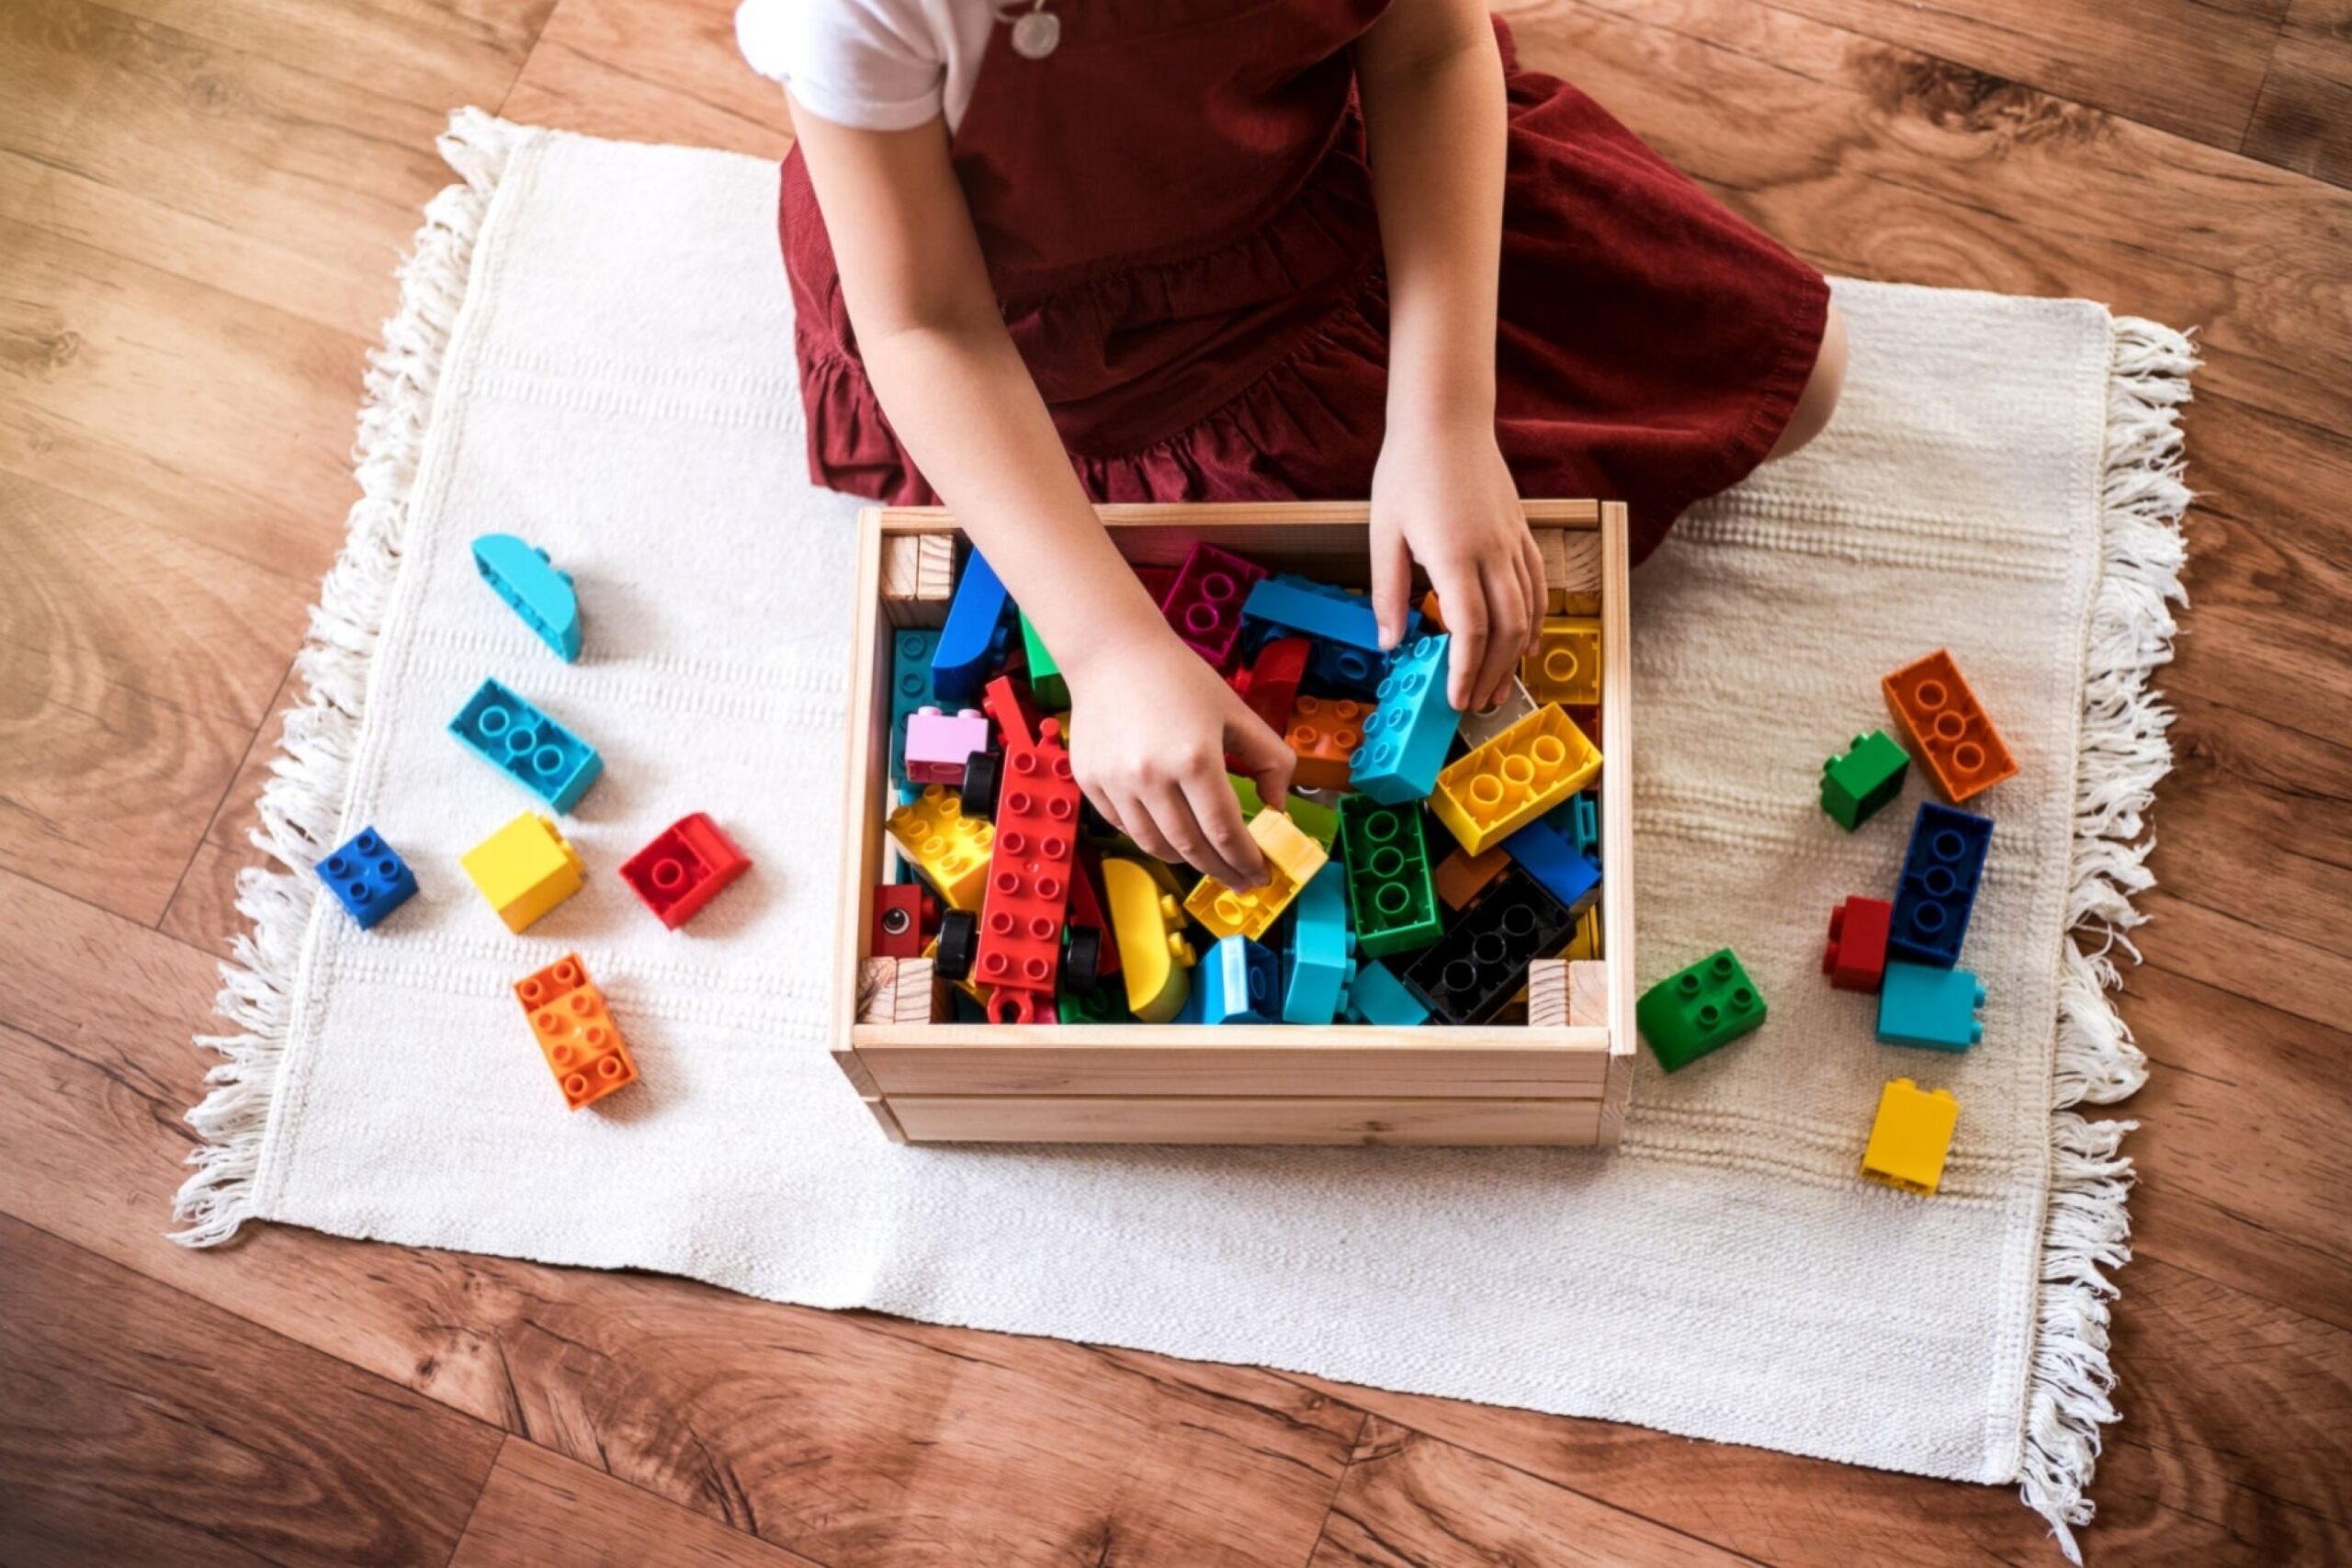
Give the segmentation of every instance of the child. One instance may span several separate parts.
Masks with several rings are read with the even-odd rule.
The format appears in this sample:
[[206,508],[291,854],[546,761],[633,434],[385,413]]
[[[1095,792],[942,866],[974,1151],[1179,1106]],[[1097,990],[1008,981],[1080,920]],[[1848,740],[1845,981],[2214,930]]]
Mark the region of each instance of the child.
[[780,219],[816,480],[897,504],[945,499],[1053,651],[1073,695],[1072,767],[1096,809],[1148,852],[1244,887],[1265,874],[1224,774],[1228,752],[1280,803],[1294,762],[1289,750],[1165,624],[1092,515],[1089,502],[1370,498],[1372,598],[1385,644],[1401,636],[1415,559],[1441,595],[1453,637],[1447,697],[1461,709],[1493,702],[1538,633],[1545,587],[1520,496],[1596,496],[1629,502],[1638,560],[1686,507],[1817,434],[1837,400],[1844,345],[1823,277],[1717,205],[1571,85],[1516,68],[1508,30],[1475,0],[743,0],[737,25],[748,59],[789,87],[798,143],[784,167]]

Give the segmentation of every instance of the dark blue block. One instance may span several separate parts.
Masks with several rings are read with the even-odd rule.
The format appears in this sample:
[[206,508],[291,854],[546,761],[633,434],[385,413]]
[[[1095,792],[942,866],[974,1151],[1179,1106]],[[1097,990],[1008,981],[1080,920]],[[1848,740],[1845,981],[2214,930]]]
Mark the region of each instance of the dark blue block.
[[1597,894],[1600,881],[1600,871],[1545,819],[1538,818],[1503,839],[1500,843],[1510,857],[1573,915],[1579,912]]
[[413,873],[391,848],[370,826],[317,863],[316,874],[363,930],[371,928],[418,891]]
[[1002,661],[1008,649],[1010,600],[1003,583],[976,548],[968,554],[933,656],[932,678],[935,699],[943,705],[961,706],[976,705],[994,667]]
[[1994,827],[1992,819],[1930,801],[1920,804],[1910,839],[1895,900],[1888,947],[1894,956],[1950,970],[1957,964],[1984,869]]

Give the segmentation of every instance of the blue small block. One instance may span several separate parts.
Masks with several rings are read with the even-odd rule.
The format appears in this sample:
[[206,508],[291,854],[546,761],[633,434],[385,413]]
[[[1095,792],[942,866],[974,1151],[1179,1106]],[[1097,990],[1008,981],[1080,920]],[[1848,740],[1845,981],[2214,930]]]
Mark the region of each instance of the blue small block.
[[[932,664],[940,636],[937,630],[902,629],[891,633],[892,666],[890,693],[889,763],[892,779],[905,791],[910,784],[904,772],[905,723],[908,716],[923,705],[933,703]],[[919,785],[912,793],[920,795]]]
[[1569,803],[1572,818],[1571,837],[1577,852],[1598,868],[1601,863],[1599,804],[1597,796],[1591,791],[1583,791],[1573,796]]
[[1942,969],[1957,964],[1985,862],[1994,825],[1992,819],[1930,801],[1920,804],[1908,844],[1895,900],[1888,945],[1890,954]]
[[1952,1051],[1964,1051],[1982,1040],[1983,1027],[1974,1015],[1985,1001],[1986,991],[1974,974],[1965,969],[1946,969],[1893,960],[1886,964],[1875,1034],[1882,1043]]
[[1255,621],[1377,654],[1381,649],[1375,616],[1368,599],[1360,594],[1284,572],[1254,583],[1243,604],[1244,621]]
[[558,812],[569,812],[601,773],[602,762],[597,751],[494,679],[485,680],[447,728],[469,748],[521,784]]
[[1546,820],[1538,818],[1501,840],[1501,845],[1510,857],[1572,915],[1579,913],[1597,893],[1600,883],[1600,872]]
[[582,650],[582,631],[578,604],[571,576],[552,567],[546,551],[536,548],[516,536],[498,534],[479,536],[472,541],[473,558],[481,577],[552,650],[567,662],[576,662]]
[[1348,928],[1344,866],[1333,859],[1300,889],[1285,922],[1288,931],[1281,1021],[1286,1023],[1319,1025],[1334,1021],[1351,979],[1353,936]]
[[933,658],[932,679],[935,697],[942,706],[976,705],[992,669],[1003,660],[1009,646],[1011,601],[1003,583],[977,549],[969,553],[951,601],[945,623],[938,635]]
[[1402,981],[1379,960],[1362,961],[1348,993],[1347,1016],[1351,1021],[1392,1027],[1408,1027],[1425,1024],[1430,1013],[1426,1004],[1406,988]]
[[316,864],[316,873],[362,930],[370,929],[418,891],[413,874],[394,850],[369,826]]
[[1363,721],[1363,740],[1351,758],[1351,784],[1384,805],[1400,806],[1426,798],[1432,791],[1462,718],[1447,699],[1443,682],[1451,637],[1441,634],[1411,639],[1386,657],[1385,672],[1377,688],[1378,706]]
[[1274,1022],[1279,1010],[1279,964],[1272,950],[1238,933],[1221,939],[1201,959],[1193,981],[1191,998],[1198,998],[1198,1017],[1185,1021],[1212,1025]]

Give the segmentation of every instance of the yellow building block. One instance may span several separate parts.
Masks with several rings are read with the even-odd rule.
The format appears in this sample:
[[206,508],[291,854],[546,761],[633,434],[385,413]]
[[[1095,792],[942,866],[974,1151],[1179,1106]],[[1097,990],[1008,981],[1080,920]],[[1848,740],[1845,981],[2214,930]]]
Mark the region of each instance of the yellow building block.
[[1184,919],[1173,895],[1165,891],[1144,865],[1114,855],[1101,862],[1107,913],[1114,929],[1130,1010],[1144,1022],[1164,1022],[1175,1016],[1189,997],[1189,971],[1197,956],[1182,931]]
[[1441,770],[1429,805],[1470,855],[1479,855],[1521,827],[1555,807],[1597,775],[1603,762],[1600,752],[1557,704],[1546,704]]
[[894,809],[888,820],[888,830],[909,860],[950,908],[977,912],[981,908],[993,844],[993,826],[986,820],[963,815],[959,792],[939,784],[926,786],[918,799]]
[[1555,702],[1573,705],[1593,705],[1600,702],[1600,624],[1597,618],[1561,616],[1544,620],[1536,650],[1521,659],[1521,680],[1537,703]]
[[1571,941],[1558,956],[1569,961],[1587,961],[1603,958],[1599,907],[1597,903],[1587,908],[1578,919]]
[[512,932],[521,932],[582,886],[584,867],[580,857],[549,819],[526,810],[461,857],[461,866]]
[[1885,1084],[1860,1169],[1865,1178],[1911,1192],[1930,1195],[1937,1191],[1960,1109],[1950,1090],[1921,1091],[1911,1078],[1897,1078]]
[[1237,934],[1259,941],[1307,883],[1329,859],[1322,846],[1282,812],[1263,809],[1249,820],[1249,830],[1268,861],[1269,882],[1260,887],[1238,891],[1204,875],[1185,900],[1184,909],[1219,939]]

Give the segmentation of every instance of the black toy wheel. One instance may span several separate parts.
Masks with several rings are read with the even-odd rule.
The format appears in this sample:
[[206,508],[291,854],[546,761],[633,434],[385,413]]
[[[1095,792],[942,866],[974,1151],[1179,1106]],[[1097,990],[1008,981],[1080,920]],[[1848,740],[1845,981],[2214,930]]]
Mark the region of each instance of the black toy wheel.
[[1100,982],[1102,932],[1091,927],[1071,927],[1069,931],[1061,969],[1061,988],[1064,994],[1080,994],[1092,991]]
[[967,759],[961,793],[961,809],[965,815],[988,819],[995,815],[1001,788],[1003,761],[1002,751],[992,750],[972,752]]
[[975,914],[965,910],[949,910],[943,917],[937,941],[935,961],[937,975],[950,981],[960,981],[968,977],[977,958],[978,923]]

